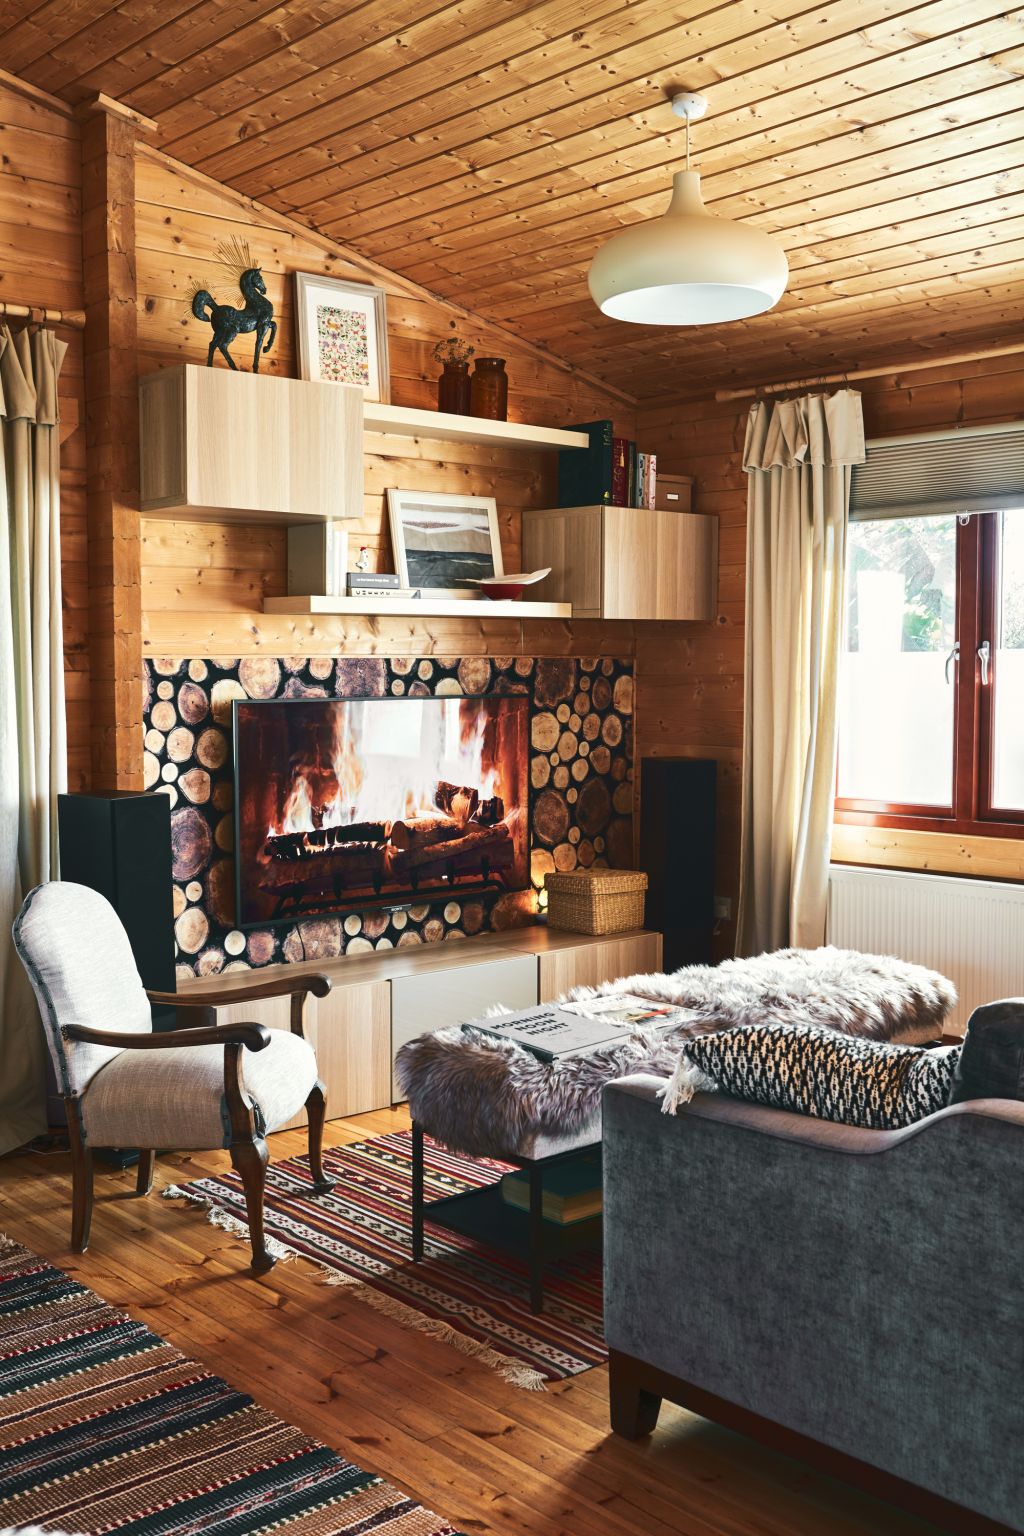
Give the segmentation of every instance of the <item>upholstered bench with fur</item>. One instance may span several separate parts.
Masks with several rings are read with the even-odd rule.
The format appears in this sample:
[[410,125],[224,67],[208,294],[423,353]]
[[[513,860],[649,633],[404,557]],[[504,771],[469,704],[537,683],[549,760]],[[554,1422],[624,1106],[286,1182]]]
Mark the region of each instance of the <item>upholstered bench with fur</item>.
[[413,1117],[426,1133],[454,1151],[473,1156],[540,1158],[601,1139],[601,1091],[608,1081],[640,1072],[670,1079],[685,1042],[695,1036],[755,1023],[814,1024],[859,1038],[917,1044],[936,1039],[957,996],[953,984],[936,972],[901,960],[826,947],[816,950],[787,950],[712,966],[687,967],[672,974],[638,975],[568,994],[573,999],[625,993],[687,1010],[687,1021],[667,1032],[645,1030],[610,1049],[549,1064],[514,1043],[454,1028],[421,1035],[402,1047],[395,1066]]

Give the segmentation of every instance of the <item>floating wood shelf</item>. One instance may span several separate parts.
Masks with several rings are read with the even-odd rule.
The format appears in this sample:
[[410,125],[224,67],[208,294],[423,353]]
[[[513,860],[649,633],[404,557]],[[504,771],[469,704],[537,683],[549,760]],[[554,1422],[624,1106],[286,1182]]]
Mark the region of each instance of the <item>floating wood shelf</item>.
[[391,436],[428,438],[475,444],[492,444],[538,450],[587,448],[589,440],[586,433],[541,427],[367,401],[364,405],[364,430]]
[[263,609],[266,614],[289,615],[348,615],[410,617],[461,617],[482,619],[517,618],[569,619],[573,616],[570,603],[519,600],[453,599],[399,599],[363,597],[338,597],[299,595],[264,599]]

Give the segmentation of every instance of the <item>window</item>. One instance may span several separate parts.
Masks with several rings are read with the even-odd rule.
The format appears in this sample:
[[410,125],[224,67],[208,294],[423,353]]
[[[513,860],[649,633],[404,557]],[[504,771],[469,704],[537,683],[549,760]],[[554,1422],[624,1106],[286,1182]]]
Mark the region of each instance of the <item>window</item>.
[[839,701],[840,718],[836,810],[838,820],[1021,837],[1024,818],[1024,508],[992,512],[885,517],[851,522],[848,541],[845,639]]

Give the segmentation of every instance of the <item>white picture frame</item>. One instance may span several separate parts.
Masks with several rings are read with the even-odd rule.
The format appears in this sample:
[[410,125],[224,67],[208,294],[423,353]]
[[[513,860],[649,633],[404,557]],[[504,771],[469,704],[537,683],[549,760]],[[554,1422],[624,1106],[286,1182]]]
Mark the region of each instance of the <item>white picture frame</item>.
[[300,375],[301,379],[361,385],[365,400],[388,403],[390,398],[385,290],[377,286],[296,271],[296,329]]
[[395,566],[404,587],[425,590],[436,596],[471,598],[480,596],[479,589],[471,584],[472,578],[504,574],[495,498],[388,488],[388,506]]

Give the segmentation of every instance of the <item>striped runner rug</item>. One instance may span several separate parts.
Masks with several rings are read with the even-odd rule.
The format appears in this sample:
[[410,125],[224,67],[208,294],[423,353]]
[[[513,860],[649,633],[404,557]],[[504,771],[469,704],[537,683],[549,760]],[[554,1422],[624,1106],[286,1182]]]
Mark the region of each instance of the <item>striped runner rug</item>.
[[[467,1355],[478,1357],[514,1384],[532,1390],[605,1362],[600,1255],[584,1253],[552,1265],[545,1273],[544,1311],[536,1316],[529,1311],[527,1267],[519,1258],[427,1223],[424,1260],[414,1265],[411,1258],[411,1133],[402,1132],[324,1151],[325,1169],[336,1185],[328,1196],[314,1196],[306,1156],[272,1164],[267,1170],[266,1229],[279,1256],[305,1255],[326,1270],[329,1283],[355,1286],[362,1300],[411,1327],[438,1336]],[[466,1159],[426,1142],[425,1181],[427,1200],[496,1182],[509,1165]],[[186,1198],[206,1205],[212,1222],[247,1238],[244,1197],[238,1176],[232,1172],[164,1190],[168,1198]]]
[[182,1355],[160,1337],[18,1244],[0,1238],[0,1523],[18,1527],[30,1523],[89,1536],[115,1532],[123,1536],[247,1536],[273,1531],[283,1536],[458,1536],[452,1526],[377,1476],[358,1469]]

